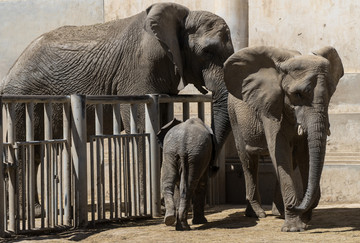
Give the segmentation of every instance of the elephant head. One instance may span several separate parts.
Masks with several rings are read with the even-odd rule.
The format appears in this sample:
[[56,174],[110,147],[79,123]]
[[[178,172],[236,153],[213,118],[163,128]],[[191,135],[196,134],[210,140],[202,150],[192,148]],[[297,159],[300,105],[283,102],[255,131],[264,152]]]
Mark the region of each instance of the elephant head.
[[[300,205],[291,205],[291,210],[304,212],[312,205],[318,192],[324,160],[326,145],[326,138],[329,127],[328,114],[328,107],[330,99],[335,90],[338,83],[344,72],[341,60],[336,50],[331,47],[325,47],[313,53],[315,55],[302,55],[298,52],[270,47],[261,46],[242,49],[230,57],[225,64],[225,82],[229,93],[245,102],[254,109],[262,120],[266,119],[279,128],[275,133],[280,133],[285,121],[293,127],[294,135],[296,131],[297,123],[306,134],[309,154],[309,173],[306,191],[303,199]],[[285,137],[275,134],[274,141],[267,141],[270,153],[270,143],[280,144],[279,140]]]
[[230,124],[227,112],[227,98],[228,94],[224,82],[223,64],[230,55],[234,52],[231,40],[229,28],[223,19],[209,12],[201,11],[192,11],[180,5],[172,3],[165,3],[151,5],[146,11],[147,15],[145,22],[145,28],[148,33],[154,35],[166,52],[167,57],[171,60],[175,67],[176,73],[181,77],[178,87],[178,91],[191,82],[201,93],[205,94],[208,90],[212,91],[213,99],[213,106],[212,129],[214,130],[217,147],[217,151],[220,149],[230,131]]

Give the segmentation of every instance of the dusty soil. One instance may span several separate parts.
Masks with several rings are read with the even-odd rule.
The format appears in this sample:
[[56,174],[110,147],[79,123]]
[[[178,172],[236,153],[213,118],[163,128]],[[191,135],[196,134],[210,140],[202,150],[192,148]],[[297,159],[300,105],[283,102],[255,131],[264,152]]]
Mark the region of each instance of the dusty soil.
[[360,204],[348,204],[338,205],[331,204],[327,205],[320,205],[314,212],[313,219],[306,232],[288,233],[280,232],[283,220],[272,215],[269,207],[267,210],[268,217],[259,220],[252,218],[244,217],[244,206],[223,205],[207,208],[206,213],[209,223],[202,225],[191,225],[192,231],[182,232],[175,231],[174,227],[165,226],[161,218],[146,220],[141,220],[119,223],[112,223],[97,225],[96,229],[75,230],[49,235],[26,237],[19,237],[15,239],[7,239],[13,242],[25,242],[29,241],[50,242],[71,242],[75,241],[88,242],[186,242],[295,242],[360,242]]

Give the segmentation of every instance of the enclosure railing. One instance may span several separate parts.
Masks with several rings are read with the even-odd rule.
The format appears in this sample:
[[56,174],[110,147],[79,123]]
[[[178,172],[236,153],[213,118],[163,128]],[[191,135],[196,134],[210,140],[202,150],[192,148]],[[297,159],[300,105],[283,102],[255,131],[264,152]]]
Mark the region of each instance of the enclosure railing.
[[[174,104],[179,103],[182,107],[182,119],[185,120],[190,117],[190,102],[197,102],[197,116],[204,120],[204,102],[211,102],[211,96],[197,95],[182,95],[178,96],[156,95],[128,96],[94,96],[73,95],[69,96],[2,96],[0,101],[3,108],[0,121],[0,132],[6,131],[5,136],[0,135],[0,151],[4,151],[0,163],[0,178],[0,235],[7,232],[24,233],[30,231],[82,226],[99,221],[138,217],[160,216],[160,150],[156,138],[156,134],[160,127],[160,105],[166,104],[165,121],[174,118]],[[120,110],[129,109],[129,116],[130,131],[126,134],[122,131]],[[108,117],[104,117],[104,110],[108,111],[110,105],[112,116],[112,131],[108,132]],[[94,119],[94,135],[88,136],[87,117]],[[16,132],[16,122],[22,119],[25,126]],[[36,164],[39,164],[38,174],[36,170]],[[39,191],[35,191],[37,183]]]

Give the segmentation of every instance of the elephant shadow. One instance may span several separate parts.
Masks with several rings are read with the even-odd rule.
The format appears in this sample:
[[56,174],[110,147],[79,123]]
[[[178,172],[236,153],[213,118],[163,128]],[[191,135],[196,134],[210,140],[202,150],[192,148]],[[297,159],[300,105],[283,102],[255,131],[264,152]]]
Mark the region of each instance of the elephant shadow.
[[232,213],[227,216],[217,220],[211,221],[198,227],[196,227],[196,230],[205,230],[213,228],[229,229],[246,228],[256,226],[257,224],[258,219],[256,218],[250,218],[245,216],[243,211],[239,211],[239,212]]
[[360,231],[360,208],[321,208],[319,209],[315,209],[313,213],[313,217],[308,226],[308,230],[310,230],[314,233],[337,232]]

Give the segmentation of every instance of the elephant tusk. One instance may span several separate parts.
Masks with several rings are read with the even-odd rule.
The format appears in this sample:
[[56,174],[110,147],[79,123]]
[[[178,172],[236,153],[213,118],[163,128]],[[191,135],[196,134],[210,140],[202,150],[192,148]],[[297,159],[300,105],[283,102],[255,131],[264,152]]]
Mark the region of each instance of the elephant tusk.
[[301,125],[299,123],[298,127],[297,132],[299,136],[302,136],[304,133],[304,131]]

